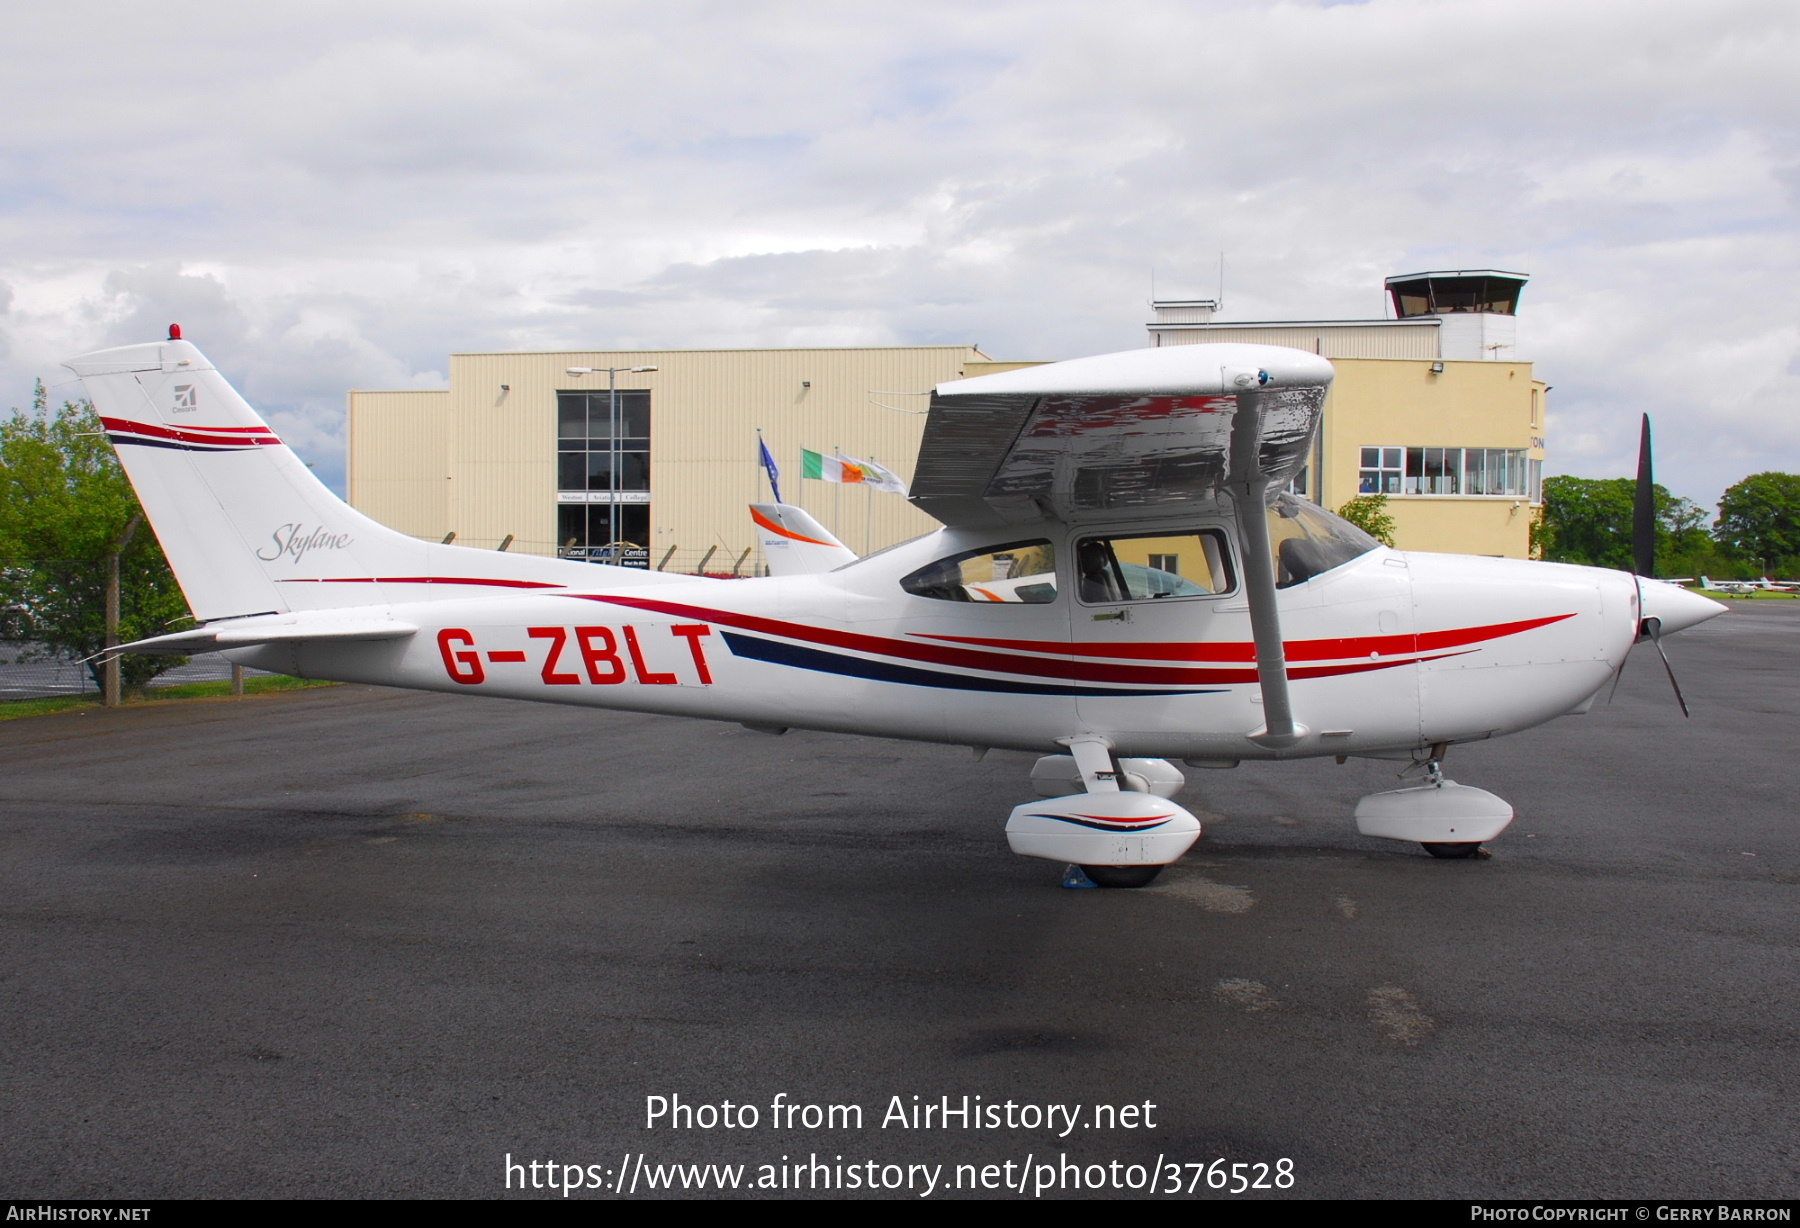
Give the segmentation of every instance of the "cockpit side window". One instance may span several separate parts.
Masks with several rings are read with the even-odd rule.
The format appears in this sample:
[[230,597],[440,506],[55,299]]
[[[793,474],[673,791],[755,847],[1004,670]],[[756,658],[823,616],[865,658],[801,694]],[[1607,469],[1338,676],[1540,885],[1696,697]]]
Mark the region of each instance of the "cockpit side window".
[[1154,600],[1173,597],[1213,596],[1229,591],[1236,585],[1231,569],[1231,556],[1222,530],[1208,529],[1191,532],[1081,539],[1076,548],[1076,568],[1079,599],[1089,604]]
[[932,562],[900,580],[903,590],[913,595],[948,601],[1011,604],[1043,604],[1056,600],[1055,548],[1050,541],[1040,539],[965,552]]

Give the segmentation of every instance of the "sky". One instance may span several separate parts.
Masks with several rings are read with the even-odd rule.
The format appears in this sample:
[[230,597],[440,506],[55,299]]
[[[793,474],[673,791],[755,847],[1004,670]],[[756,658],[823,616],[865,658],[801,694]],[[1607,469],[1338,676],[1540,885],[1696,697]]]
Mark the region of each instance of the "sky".
[[836,3],[264,1],[258,4],[74,1],[12,9],[0,48],[0,406],[28,404],[35,379],[73,398],[63,357],[184,329],[329,483],[342,490],[346,390],[444,386],[448,353],[467,350],[977,343],[993,358],[1063,359],[1145,345],[1149,295],[1213,295],[1225,254],[1224,320],[1379,317],[1386,274],[1489,266],[1531,274],[1520,308],[1520,349],[1552,391],[1547,471],[1601,477],[1634,473],[1638,413],[1654,417],[1659,481],[1706,506],[1746,473],[1800,469],[1800,9],[1784,0],[1368,0],[1362,3],[1265,3],[1255,0]]

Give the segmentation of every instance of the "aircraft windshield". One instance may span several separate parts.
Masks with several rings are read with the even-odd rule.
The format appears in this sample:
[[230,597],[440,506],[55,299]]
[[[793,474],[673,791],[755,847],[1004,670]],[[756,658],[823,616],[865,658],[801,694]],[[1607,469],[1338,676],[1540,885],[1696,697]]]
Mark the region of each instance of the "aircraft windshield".
[[1288,492],[1283,492],[1268,510],[1269,531],[1277,569],[1277,588],[1291,587],[1344,564],[1378,547],[1380,543],[1347,521]]

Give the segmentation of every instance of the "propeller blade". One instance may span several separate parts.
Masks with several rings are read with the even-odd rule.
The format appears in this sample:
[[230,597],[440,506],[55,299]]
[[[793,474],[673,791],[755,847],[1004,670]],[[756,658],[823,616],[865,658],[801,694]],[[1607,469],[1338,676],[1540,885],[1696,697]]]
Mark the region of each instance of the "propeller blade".
[[1692,718],[1668,658],[1660,643],[1660,619],[1651,618],[1644,620],[1644,624],[1649,631],[1650,637],[1660,656],[1684,716]]
[[1655,526],[1655,508],[1650,420],[1647,413],[1642,418],[1640,450],[1636,483],[1632,528],[1632,548],[1635,573],[1640,576],[1654,576]]
[[1634,585],[1636,589],[1636,597],[1634,609],[1639,615],[1639,634],[1627,648],[1621,659],[1610,690],[1607,703],[1610,706],[1616,696],[1625,666],[1635,646],[1643,637],[1643,622],[1642,615],[1643,603],[1641,581],[1634,573]]

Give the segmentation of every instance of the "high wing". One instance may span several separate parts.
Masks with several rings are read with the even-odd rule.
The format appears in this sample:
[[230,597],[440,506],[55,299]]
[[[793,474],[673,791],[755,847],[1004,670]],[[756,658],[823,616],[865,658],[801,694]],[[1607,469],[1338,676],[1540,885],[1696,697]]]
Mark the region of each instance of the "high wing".
[[[1084,521],[1215,499],[1228,484],[1259,476],[1276,491],[1303,467],[1333,373],[1330,362],[1304,351],[1256,344],[1153,347],[940,384],[934,391],[912,486],[912,502],[951,527],[991,527],[1044,519]],[[1233,463],[1233,437],[1254,444],[1255,454]],[[1254,434],[1234,429],[1243,414],[1255,415]]]
[[1262,509],[1305,464],[1334,371],[1324,358],[1291,348],[1253,345],[1197,345],[1146,349],[1065,362],[940,385],[934,391],[912,490],[912,502],[952,527],[991,527],[1045,520],[1090,523],[1153,512],[1177,512],[1228,499],[1239,538],[1265,721],[1250,740],[1276,748],[1294,745],[1311,731],[1295,718],[1289,691],[1268,527]]

